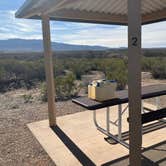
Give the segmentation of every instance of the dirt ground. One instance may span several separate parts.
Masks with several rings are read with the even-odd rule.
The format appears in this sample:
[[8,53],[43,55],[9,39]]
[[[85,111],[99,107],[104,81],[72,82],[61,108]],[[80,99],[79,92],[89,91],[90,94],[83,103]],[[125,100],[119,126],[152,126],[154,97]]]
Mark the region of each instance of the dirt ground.
[[[41,103],[38,99],[37,90],[32,90],[27,92],[26,90],[17,90],[9,92],[0,95],[0,166],[52,166],[54,165],[50,158],[37,141],[27,127],[26,124],[29,123],[40,120],[47,119],[47,104]],[[58,116],[66,114],[70,114],[79,111],[83,110],[79,107],[75,106],[70,100],[66,102],[58,102],[57,105],[58,112]],[[33,94],[34,98],[30,103],[25,103],[25,98],[24,100],[23,94]]]
[[[6,94],[0,94],[0,166],[54,166],[54,164],[35,138],[29,130],[26,124],[36,121],[40,120],[47,119],[47,103],[41,103],[39,99],[39,94],[38,90],[32,90],[28,91],[21,89],[22,90],[17,90],[5,93]],[[64,102],[58,102],[56,106],[58,111],[58,116],[74,113],[79,111],[83,111],[83,109],[77,106],[70,101]],[[160,81],[151,79],[147,78],[149,79],[144,79],[143,84],[160,83],[166,83],[166,80]],[[165,96],[161,98],[161,102],[162,106],[166,106],[166,98]],[[24,96],[32,95],[32,99],[27,102]],[[148,101],[153,103],[154,99]]]

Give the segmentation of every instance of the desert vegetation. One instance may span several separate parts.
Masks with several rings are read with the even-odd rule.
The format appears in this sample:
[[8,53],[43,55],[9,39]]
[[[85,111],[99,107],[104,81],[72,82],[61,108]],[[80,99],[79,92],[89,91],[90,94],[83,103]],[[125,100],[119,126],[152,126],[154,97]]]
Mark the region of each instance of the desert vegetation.
[[[70,53],[62,52],[54,53],[54,58],[53,62],[56,88],[56,99],[61,100],[66,100],[78,95],[80,91],[83,87],[82,80],[82,76],[91,73],[91,71],[98,71],[104,74],[106,79],[113,79],[117,81],[118,85],[118,89],[124,89],[127,83],[127,61],[126,50],[114,50],[110,51],[98,51],[68,52]],[[24,88],[30,89],[34,87],[37,87],[41,89],[41,99],[45,101],[47,100],[45,78],[44,64],[44,60],[42,54],[37,53],[33,53],[28,55],[13,54],[13,56],[10,54],[0,55],[0,92],[2,93],[13,89]],[[144,55],[142,59],[142,71],[146,71],[151,72],[153,77],[157,79],[166,79],[166,53],[163,49],[159,50],[155,50],[144,50],[143,53]],[[29,100],[27,97],[26,99],[28,102]]]

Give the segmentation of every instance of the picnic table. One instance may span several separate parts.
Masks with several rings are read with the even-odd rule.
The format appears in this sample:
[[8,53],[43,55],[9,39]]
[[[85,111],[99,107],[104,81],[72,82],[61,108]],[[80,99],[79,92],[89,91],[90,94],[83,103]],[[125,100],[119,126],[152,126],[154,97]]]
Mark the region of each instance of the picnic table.
[[[122,140],[122,116],[124,112],[128,109],[128,104],[123,110],[122,108],[122,104],[128,103],[129,100],[128,95],[128,90],[120,90],[122,91],[117,91],[116,94],[117,97],[113,99],[101,102],[93,100],[87,97],[80,97],[73,99],[72,98],[72,102],[88,110],[92,110],[93,112],[94,122],[98,130],[105,134],[106,135],[110,138],[111,138],[115,141],[118,142],[128,148],[130,146],[126,142]],[[141,96],[142,100],[156,97],[157,98],[160,96],[166,95],[166,84],[154,84],[156,85],[151,85],[143,86]],[[142,114],[142,118],[144,123],[159,119],[166,117],[166,108],[161,108],[163,109],[159,109],[153,112],[147,113]],[[98,125],[96,118],[96,111],[102,108],[106,108],[106,129],[103,128]],[[109,118],[111,107],[117,105],[118,105],[118,118],[115,122],[109,120],[111,119]],[[116,136],[110,133],[110,123],[114,125],[117,125],[118,129],[118,135]],[[159,105],[158,98],[157,100],[157,107],[159,108],[158,103]],[[143,111],[144,111],[143,107],[142,110]]]

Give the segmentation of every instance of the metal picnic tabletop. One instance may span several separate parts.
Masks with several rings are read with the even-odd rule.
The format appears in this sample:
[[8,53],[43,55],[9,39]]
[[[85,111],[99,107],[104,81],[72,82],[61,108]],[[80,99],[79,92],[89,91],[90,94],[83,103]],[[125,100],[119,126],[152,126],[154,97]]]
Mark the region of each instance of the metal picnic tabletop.
[[[94,110],[106,107],[117,105],[121,104],[128,103],[128,90],[122,90],[120,91],[116,91],[116,96],[118,97],[110,100],[109,100],[101,102],[90,99],[87,97],[80,97],[73,99],[72,98],[72,102],[77,104],[89,110]],[[146,99],[160,96],[165,95],[166,95],[166,84],[154,84],[156,85],[151,85],[143,86],[142,89],[142,94],[141,98],[144,99]]]

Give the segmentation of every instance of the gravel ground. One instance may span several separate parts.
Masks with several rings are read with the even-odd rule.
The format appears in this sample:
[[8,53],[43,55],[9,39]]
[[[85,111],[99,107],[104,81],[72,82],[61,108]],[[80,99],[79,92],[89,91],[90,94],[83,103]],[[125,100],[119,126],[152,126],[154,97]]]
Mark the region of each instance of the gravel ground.
[[[47,154],[37,141],[29,130],[26,124],[36,121],[40,120],[47,119],[48,115],[47,114],[47,105],[45,102],[44,104],[39,101],[39,94],[38,90],[32,90],[28,91],[21,89],[22,90],[17,90],[5,93],[6,94],[0,94],[0,166],[54,166],[54,164],[51,160]],[[65,102],[57,102],[58,117],[59,116],[73,113],[84,110],[77,106],[70,101]],[[159,83],[159,81],[147,80],[142,84]],[[166,106],[166,96],[161,98],[161,102],[162,106]],[[32,95],[32,99],[28,102],[25,101],[25,96],[23,98],[23,95],[27,96]],[[154,99],[149,100],[149,102],[154,103]],[[166,83],[165,79],[162,83]]]
[[[36,121],[40,120],[47,119],[47,103],[43,104],[38,101],[36,96],[34,96],[35,100],[32,99],[31,103],[25,103],[24,99],[23,94],[29,95],[30,94],[34,94],[38,93],[35,90],[31,91],[19,90],[14,91],[10,92],[0,95],[0,166],[54,166],[54,164],[51,160],[47,154],[34,137],[27,127],[26,124]],[[57,105],[58,112],[58,116],[66,114],[70,114],[78,111],[82,111],[80,107],[76,107],[70,100],[66,102],[58,102]]]

